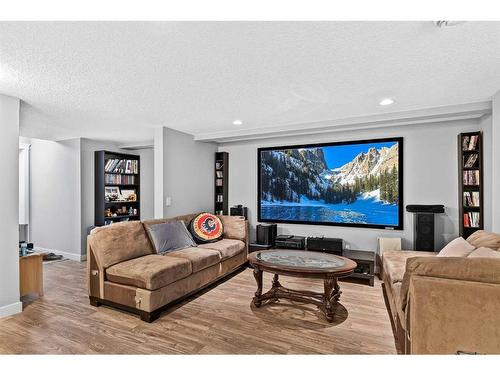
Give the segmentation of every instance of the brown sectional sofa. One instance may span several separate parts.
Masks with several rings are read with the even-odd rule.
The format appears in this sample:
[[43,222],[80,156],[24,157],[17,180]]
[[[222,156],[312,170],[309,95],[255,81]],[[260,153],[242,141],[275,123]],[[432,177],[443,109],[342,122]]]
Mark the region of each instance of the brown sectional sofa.
[[[409,354],[455,354],[459,352],[476,353],[500,353],[500,258],[478,258],[436,257],[437,253],[416,251],[388,251],[383,254],[382,274],[384,293],[393,325],[398,352]],[[466,240],[476,248],[487,247],[500,251],[500,235],[483,231],[477,231]]]
[[186,225],[198,214],[192,214],[173,218],[135,222],[118,223],[110,226],[95,228],[88,237],[87,253],[88,265],[88,288],[90,303],[95,306],[104,304],[140,314],[142,320],[150,322],[158,318],[162,309],[221,279],[246,264],[248,251],[248,224],[242,216],[219,216],[224,226],[223,239],[217,242],[184,249],[162,255],[156,254],[147,232],[148,226],[169,221],[182,220]]

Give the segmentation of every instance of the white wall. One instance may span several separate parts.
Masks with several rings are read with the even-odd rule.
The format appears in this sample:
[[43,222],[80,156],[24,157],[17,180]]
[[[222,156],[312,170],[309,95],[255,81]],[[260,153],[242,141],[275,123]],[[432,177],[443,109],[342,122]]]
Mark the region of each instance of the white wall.
[[80,232],[81,224],[81,207],[80,202],[81,194],[80,139],[72,139],[58,142],[36,139],[31,139],[31,207],[30,238],[38,250],[56,252],[74,260],[80,260],[81,252]]
[[[163,180],[155,182],[155,189],[163,184],[163,196],[155,191],[155,216],[162,211],[160,205],[167,200],[167,196],[171,201],[171,205],[163,207],[163,217],[169,217],[203,211],[213,211],[214,189],[214,163],[217,147],[215,143],[198,142],[193,140],[194,136],[166,128],[155,133],[155,181],[158,177]],[[156,161],[163,162],[163,167],[161,170]]]
[[497,233],[500,233],[500,90],[492,97],[492,130],[491,134],[492,150],[492,184],[493,190],[492,213],[492,230]]
[[[491,121],[465,120],[456,122],[394,127],[390,128],[340,132],[307,136],[284,137],[280,139],[259,140],[230,143],[219,146],[219,151],[229,151],[229,205],[241,204],[248,207],[253,239],[257,217],[257,148],[265,146],[283,146],[287,145],[369,139],[400,136],[404,137],[404,205],[411,204],[445,204],[447,213],[436,216],[436,229],[439,234],[436,238],[436,247],[440,248],[448,241],[458,236],[458,186],[457,133],[476,130],[485,127],[487,131],[491,131]],[[278,232],[300,235],[320,235],[343,238],[349,245],[351,249],[372,250],[377,249],[377,237],[402,237],[404,248],[411,248],[413,239],[413,222],[412,214],[404,212],[404,230],[400,231],[324,226],[289,224],[278,224]],[[491,159],[491,147],[485,155],[485,159]],[[491,204],[491,195],[485,198],[485,205]],[[486,175],[491,174],[491,171],[485,170]],[[487,227],[491,224],[486,222]]]
[[19,296],[19,260],[18,249],[19,227],[18,223],[19,215],[18,189],[19,185],[19,115],[20,101],[16,98],[0,95],[0,122],[1,126],[0,147],[2,159],[2,182],[0,186],[0,197],[2,197],[2,213],[0,217],[0,318],[23,311]]

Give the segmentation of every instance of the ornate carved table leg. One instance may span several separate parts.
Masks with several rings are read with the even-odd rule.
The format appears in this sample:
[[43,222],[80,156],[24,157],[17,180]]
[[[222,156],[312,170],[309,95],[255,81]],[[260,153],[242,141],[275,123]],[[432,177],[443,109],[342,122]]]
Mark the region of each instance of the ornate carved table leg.
[[278,274],[274,274],[274,275],[272,283],[272,288],[276,288],[281,287],[281,285],[279,281],[279,276]]
[[255,296],[253,299],[253,303],[256,307],[260,307],[261,305],[261,300],[260,298],[262,294],[263,275],[262,271],[255,267],[253,271],[253,274],[256,280],[257,284],[257,291],[255,292]]
[[340,296],[342,292],[340,291],[340,287],[338,283],[338,279],[336,278],[334,278],[334,300],[338,302],[340,298]]
[[335,278],[325,278],[324,283],[324,295],[323,308],[326,318],[328,322],[333,322],[334,314],[336,309],[337,301],[336,296],[338,292],[338,285]]

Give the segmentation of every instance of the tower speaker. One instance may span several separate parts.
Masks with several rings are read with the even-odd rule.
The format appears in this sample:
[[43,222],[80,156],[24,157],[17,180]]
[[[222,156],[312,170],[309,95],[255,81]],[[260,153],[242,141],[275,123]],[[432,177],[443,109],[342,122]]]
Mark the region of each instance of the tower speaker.
[[257,243],[261,245],[267,245],[274,246],[277,234],[277,224],[260,224],[256,226],[257,232]]
[[434,238],[435,231],[434,228],[434,213],[422,212],[416,212],[415,215],[414,235],[415,243],[415,250],[430,251],[435,251]]

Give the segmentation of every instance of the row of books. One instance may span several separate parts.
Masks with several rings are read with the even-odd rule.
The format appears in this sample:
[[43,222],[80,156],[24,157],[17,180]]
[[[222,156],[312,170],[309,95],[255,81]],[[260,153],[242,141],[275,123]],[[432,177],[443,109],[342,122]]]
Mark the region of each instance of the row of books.
[[480,225],[480,213],[478,212],[469,212],[463,214],[463,221],[464,227],[479,227]]
[[479,207],[480,205],[480,196],[478,191],[475,191],[471,192],[465,192],[463,193],[464,197],[463,202],[464,200],[464,206],[471,207]]
[[475,186],[479,185],[480,179],[480,177],[479,170],[466,170],[468,171],[463,171],[463,184],[466,185],[473,185]]
[[464,156],[463,157],[463,164],[464,168],[472,168],[475,164],[478,159],[479,155],[480,154],[474,153],[476,154],[472,154]]
[[221,171],[216,171],[216,177],[219,178],[223,178],[223,172]]
[[139,166],[138,160],[116,159],[108,159],[105,165],[105,172],[112,173],[135,174],[139,174],[138,170]]
[[110,174],[105,174],[105,184],[129,184],[131,185],[135,184],[135,176],[133,175]]
[[217,197],[217,202],[220,202],[218,203],[225,201],[223,200],[223,196],[222,194],[218,194]]
[[223,186],[223,180],[221,179],[216,179],[216,186]]
[[222,210],[216,210],[215,213],[215,215],[224,215],[224,211]]
[[465,150],[476,150],[477,144],[479,137],[478,135],[474,135],[472,136],[463,136],[462,141],[462,149]]

